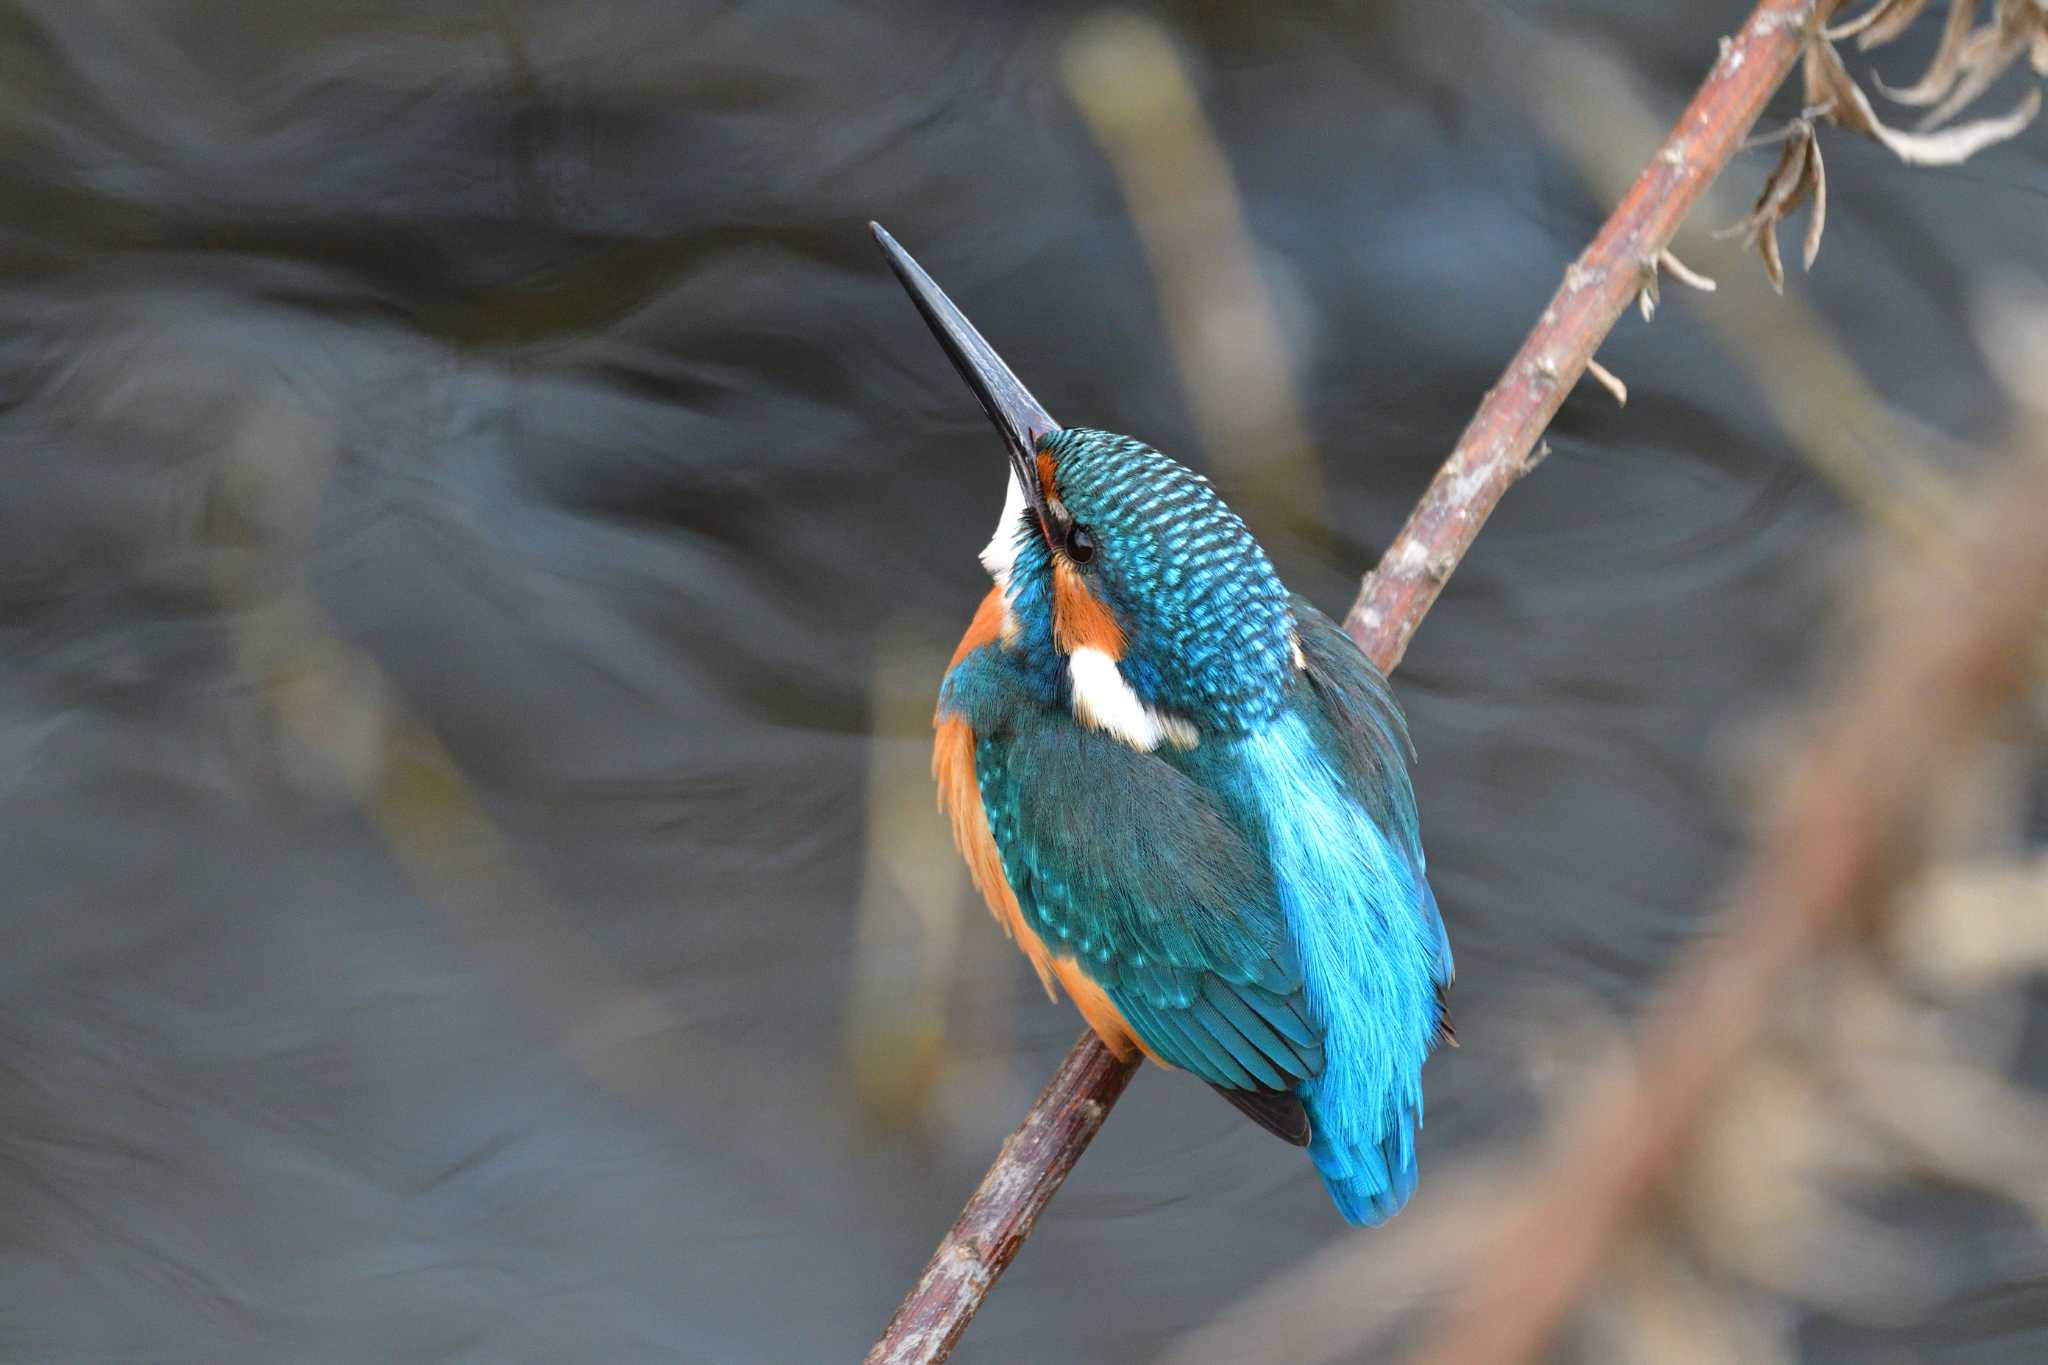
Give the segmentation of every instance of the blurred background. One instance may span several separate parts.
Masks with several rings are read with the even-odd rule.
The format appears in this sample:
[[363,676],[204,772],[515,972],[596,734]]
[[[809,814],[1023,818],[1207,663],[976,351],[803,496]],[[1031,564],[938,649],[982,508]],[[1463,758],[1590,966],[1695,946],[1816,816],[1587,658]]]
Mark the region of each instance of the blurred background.
[[[1002,500],[1000,447],[866,237],[876,217],[917,253],[1059,418],[1137,434],[1209,473],[1256,525],[1290,584],[1339,615],[1477,402],[1749,4],[1458,0],[1102,12],[1086,5],[276,4],[11,0],[0,17],[0,1166],[0,1359],[11,1361],[820,1361],[858,1358],[1080,1025],[1040,991],[965,884],[926,777],[936,679],[987,582],[974,559]],[[959,1361],[1384,1358],[1388,1315],[1435,1292],[1400,1273],[1489,1203],[1488,1164],[1526,1144],[1711,920],[1746,835],[1759,767],[1797,725],[1868,529],[1922,533],[1956,478],[2015,427],[1997,323],[2048,274],[2048,135],[2036,130],[1953,169],[1906,169],[1876,144],[1825,127],[1830,225],[1819,260],[1777,299],[1742,242],[1708,235],[1746,214],[1777,149],[1743,154],[1677,244],[1715,294],[1666,287],[1654,323],[1627,316],[1600,353],[1631,399],[1583,384],[1420,632],[1400,673],[1433,878],[1456,944],[1459,1049],[1433,1061],[1420,1195],[1387,1233],[1349,1233],[1303,1161],[1188,1080],[1145,1068],[960,1349]],[[1800,997],[1830,1028],[1792,1027],[1741,1075],[1663,1214],[1558,1347],[1560,1360],[2023,1361],[2048,1359],[2048,1035],[2040,750],[2012,741],[1954,784],[1947,860],[1897,952],[1867,951]],[[1184,1336],[1337,1254],[1377,1256],[1300,1319],[1359,1321],[1337,1341],[1242,1352]],[[1894,85],[1925,67],[1939,23],[1874,56]]]

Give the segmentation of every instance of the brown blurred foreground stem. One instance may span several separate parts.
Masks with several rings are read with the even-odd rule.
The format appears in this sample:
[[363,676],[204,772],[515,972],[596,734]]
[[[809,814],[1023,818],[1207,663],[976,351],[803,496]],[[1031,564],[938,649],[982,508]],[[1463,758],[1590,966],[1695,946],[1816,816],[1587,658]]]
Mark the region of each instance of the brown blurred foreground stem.
[[1640,1044],[1598,1076],[1579,1107],[1558,1126],[1546,1165],[1526,1178],[1539,1193],[1475,1258],[1463,1292],[1450,1300],[1414,1362],[1506,1365],[1535,1358],[1678,1162],[1717,1085],[1772,1017],[1779,984],[1823,936],[1878,913],[1920,860],[1919,829],[1950,762],[1989,728],[2025,683],[2048,587],[2048,538],[2039,533],[2048,505],[2048,462],[2029,450],[1979,488],[1954,543],[1923,551],[1917,564],[1893,571],[1900,589],[1878,599],[1879,616],[1854,658],[1854,669],[1815,719],[1813,741],[1793,762],[1720,933],[1682,963],[1639,1028]]
[[[1373,572],[1346,617],[1344,627],[1383,671],[1397,666],[1416,628],[1505,491],[1540,460],[1539,437],[1626,306],[1655,280],[1668,242],[1696,199],[1733,156],[1769,98],[1793,68],[1816,10],[1831,12],[1835,0],[1763,0],[1732,39],[1666,139],[1586,251],[1567,270],[1563,283]],[[868,1365],[924,1365],[945,1360],[1127,1084],[1136,1062],[1119,1062],[1091,1033],[1079,1041],[1002,1150],[867,1358]]]

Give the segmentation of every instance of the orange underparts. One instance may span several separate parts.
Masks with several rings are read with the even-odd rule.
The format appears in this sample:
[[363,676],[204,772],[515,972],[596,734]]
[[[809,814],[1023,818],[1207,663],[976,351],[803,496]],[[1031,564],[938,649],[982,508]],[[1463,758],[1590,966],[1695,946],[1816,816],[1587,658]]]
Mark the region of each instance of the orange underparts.
[[947,669],[948,673],[976,649],[998,640],[1001,634],[1004,615],[1004,604],[1001,589],[992,588],[979,604],[968,629],[951,657]]
[[[1134,1048],[1150,1053],[1100,986],[1091,980],[1072,957],[1056,956],[1026,922],[1003,868],[981,801],[975,765],[975,735],[964,717],[943,713],[936,717],[933,765],[940,805],[950,818],[955,841],[967,864],[974,884],[986,900],[994,917],[1030,960],[1050,998],[1058,999],[1054,981],[1061,983],[1097,1036],[1118,1057],[1128,1059]],[[992,591],[983,601],[953,657],[953,664],[999,637],[1004,609],[999,590]]]

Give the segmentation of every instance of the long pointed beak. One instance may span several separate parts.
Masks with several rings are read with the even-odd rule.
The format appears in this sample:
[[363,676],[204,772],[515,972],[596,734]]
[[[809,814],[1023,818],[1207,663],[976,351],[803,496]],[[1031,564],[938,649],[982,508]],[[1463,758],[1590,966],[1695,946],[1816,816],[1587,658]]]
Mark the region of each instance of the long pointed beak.
[[1004,439],[1014,474],[1042,529],[1050,529],[1051,521],[1038,478],[1037,455],[1040,442],[1062,429],[927,273],[879,223],[870,222],[870,230],[925,321]]

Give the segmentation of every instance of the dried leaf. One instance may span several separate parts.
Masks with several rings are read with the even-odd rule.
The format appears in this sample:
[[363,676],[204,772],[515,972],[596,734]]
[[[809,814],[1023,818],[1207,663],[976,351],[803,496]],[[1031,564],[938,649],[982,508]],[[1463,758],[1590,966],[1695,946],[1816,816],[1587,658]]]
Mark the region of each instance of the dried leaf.
[[2048,10],[2036,0],[2002,0],[1999,23],[1973,31],[1963,43],[1956,85],[1912,134],[1889,128],[1878,119],[1866,95],[1849,74],[1834,46],[1817,36],[1808,42],[1802,65],[1808,107],[1840,126],[1876,139],[1909,165],[1955,165],[1983,148],[2014,137],[2032,121],[2040,107],[2040,92],[2035,89],[2010,113],[1935,131],[1930,129],[1950,118],[2007,68],[2027,44],[2026,31],[2048,27]]
[[1803,79],[1807,108],[1818,110],[1838,125],[1852,131],[1875,137],[1880,124],[1867,98],[1849,74],[1838,53],[1831,44],[1817,39],[1808,42],[1803,62]]
[[1916,131],[1928,131],[1951,119],[1985,92],[2018,58],[2025,46],[2024,37],[2004,34],[2000,29],[1986,26],[1969,36],[1960,59],[1961,70],[1954,86],[1936,107],[1923,116]]
[[1878,139],[1909,165],[1957,165],[1984,148],[2013,138],[2030,124],[2039,112],[2042,99],[2041,91],[2037,88],[2029,91],[2018,106],[2007,115],[1976,120],[1931,133],[1908,133],[1879,128]]
[[[1927,0],[1878,0],[1871,8],[1851,19],[1822,31],[1826,41],[1833,42],[1860,35],[1859,45],[1865,49],[1889,41],[1914,22],[1926,5]],[[1974,4],[1974,0],[1958,0],[1959,4]]]
[[[1859,50],[1867,51],[1894,41],[1903,34],[1915,23],[1926,6],[1925,0],[1905,0],[1889,8],[1889,13],[1881,20],[1864,29],[1857,37]],[[1976,0],[1952,0],[1952,8],[1974,9]]]
[[[2022,981],[2032,973],[2048,972],[2048,884],[2048,855],[2023,862],[1960,865],[1935,870],[1891,929],[1893,958],[1915,981],[1955,991],[1977,992]],[[2009,346],[2030,383],[2038,384],[2040,363],[2048,350],[2040,338],[2025,338]],[[2048,331],[2048,314],[2031,311],[2000,322]]]
[[1808,164],[1813,143],[1812,125],[1801,123],[1786,141],[1780,156],[1752,213],[1753,217],[1767,215],[1774,220],[1784,218],[1803,201],[1808,191]]
[[1962,68],[1964,52],[1975,20],[1976,0],[1952,0],[1946,24],[1935,55],[1919,80],[1902,89],[1893,89],[1880,78],[1876,82],[1881,91],[1894,101],[1915,106],[1926,106],[1939,101],[1954,84]]
[[1776,221],[1774,220],[1763,228],[1756,239],[1756,244],[1762,256],[1767,277],[1775,292],[1783,293],[1784,275],[1776,229]]
[[1809,133],[1809,173],[1813,202],[1803,242],[1802,269],[1810,272],[1816,259],[1825,227],[1827,200],[1825,169],[1817,137]]

